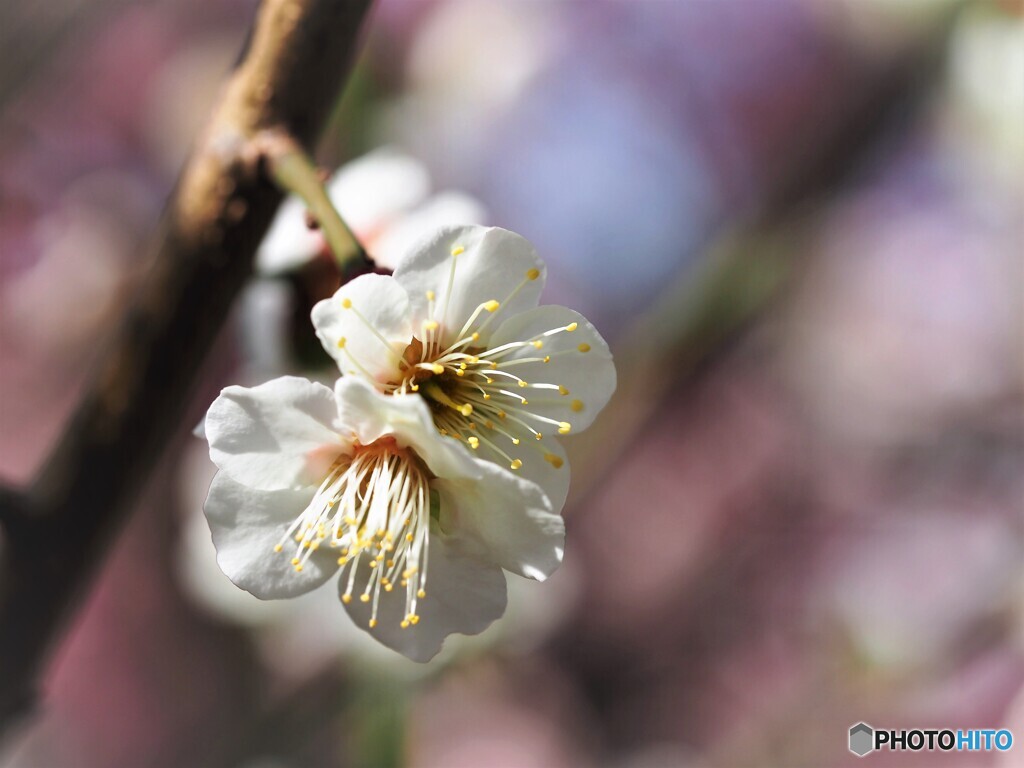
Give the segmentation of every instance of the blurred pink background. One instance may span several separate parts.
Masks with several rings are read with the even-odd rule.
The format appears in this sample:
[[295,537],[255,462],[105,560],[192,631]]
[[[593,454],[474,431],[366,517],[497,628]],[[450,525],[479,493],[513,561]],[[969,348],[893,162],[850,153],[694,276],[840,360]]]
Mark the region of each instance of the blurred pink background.
[[[564,567],[546,584],[510,584],[510,614],[480,637],[452,643],[426,668],[365,643],[327,596],[270,607],[245,600],[216,569],[200,509],[213,470],[191,429],[221,385],[262,381],[286,370],[328,376],[302,309],[325,288],[315,264],[254,278],[207,366],[200,396],[51,664],[43,710],[0,748],[2,767],[328,766],[690,768],[853,765],[846,730],[859,720],[888,727],[1010,728],[1024,741],[1024,7],[1020,2],[864,0],[599,1],[379,0],[358,68],[322,145],[321,160],[332,168],[387,146],[420,162],[432,194],[458,191],[487,221],[526,235],[550,265],[546,299],[583,311],[611,342],[625,387],[604,416],[610,427],[566,440],[575,462]],[[53,444],[142,269],[142,246],[255,12],[252,0],[60,0],[0,7],[0,479],[25,483]],[[748,301],[748,266],[707,282],[725,253],[766,270],[769,284],[738,326],[716,334],[718,314],[693,318],[705,299],[732,310]],[[1024,766],[1024,746],[1003,754],[877,753],[877,766]]]

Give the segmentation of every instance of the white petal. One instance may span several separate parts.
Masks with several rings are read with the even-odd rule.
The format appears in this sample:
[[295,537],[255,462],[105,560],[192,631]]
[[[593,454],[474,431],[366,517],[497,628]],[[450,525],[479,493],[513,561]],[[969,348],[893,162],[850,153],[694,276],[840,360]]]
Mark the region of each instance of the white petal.
[[312,320],[318,337],[326,350],[336,361],[342,372],[349,375],[366,376],[377,382],[390,382],[401,380],[401,358],[412,337],[408,298],[402,287],[391,277],[379,275],[364,275],[344,285],[330,298],[317,302],[312,311]]
[[[376,628],[368,628],[372,605],[356,599],[344,606],[356,625],[387,646],[415,661],[426,663],[438,653],[446,637],[454,633],[471,635],[480,633],[504,613],[507,603],[505,576],[496,565],[486,563],[472,555],[460,541],[432,533],[429,544],[428,575],[426,589],[427,597],[419,600],[417,605],[418,623],[403,629],[400,625],[405,616],[405,589],[396,586],[392,593],[381,591]],[[356,579],[356,584],[365,585],[367,570],[364,562]],[[344,593],[348,578],[347,572],[339,581],[339,592]]]
[[[500,302],[501,306],[492,317],[484,313],[489,329],[495,328],[503,319],[536,306],[545,282],[546,273],[544,265],[529,242],[517,234],[502,229],[473,226],[441,227],[417,245],[395,270],[395,278],[407,290],[416,327],[428,317],[428,290],[435,294],[435,319],[444,326],[443,342],[451,343],[466,321],[481,304],[493,300]],[[454,280],[452,276],[453,250],[465,249],[455,257]],[[537,278],[530,280],[526,275],[536,269]],[[450,302],[447,285],[453,279]]]
[[462,478],[480,477],[480,465],[457,440],[440,435],[433,423],[429,408],[419,395],[386,395],[376,390],[362,378],[342,377],[336,384],[335,393],[339,411],[355,431],[360,443],[367,445],[382,437],[393,436],[401,447],[411,447],[437,477]]
[[564,522],[561,516],[554,513],[549,499],[539,486],[493,464],[482,462],[484,474],[481,480],[434,480],[430,486],[439,492],[441,503],[440,527],[447,533],[471,537],[481,542],[487,558],[509,571],[535,580],[545,580],[562,562],[564,543]]
[[422,205],[404,216],[397,219],[383,231],[371,250],[374,260],[379,267],[395,270],[402,260],[418,242],[438,228],[445,225],[481,224],[486,218],[486,212],[482,204],[470,195],[454,191],[448,191],[433,196]]
[[[565,503],[570,485],[570,464],[563,447],[554,437],[547,435],[540,441],[524,437],[520,447],[514,455],[524,462],[514,475],[539,485],[548,498],[553,512],[560,512]],[[482,447],[474,454],[480,459],[493,459],[493,463],[504,469],[509,465],[503,457],[496,457]]]
[[[556,304],[536,308],[507,319],[496,331],[489,343],[494,348],[509,342],[530,340],[547,331],[577,323],[577,329],[572,332],[562,332],[542,339],[544,344],[540,350],[527,346],[503,357],[503,361],[524,358],[550,356],[550,362],[518,365],[510,369],[518,376],[531,383],[546,383],[564,386],[570,394],[563,396],[552,390],[530,390],[527,395],[529,403],[525,410],[571,424],[573,434],[587,428],[607,403],[616,388],[616,373],[611,353],[606,343],[594,327],[579,313]],[[588,352],[579,352],[581,343],[590,347]],[[537,423],[537,428],[546,434],[549,428]]]
[[273,548],[282,538],[291,523],[300,515],[314,495],[315,489],[262,491],[253,489],[232,480],[222,471],[214,477],[204,508],[217,550],[217,561],[222,571],[239,587],[262,599],[272,599],[292,597],[307,592],[325,582],[337,569],[336,554],[326,551],[313,553],[300,572],[296,572],[289,562],[295,551],[286,545],[282,552],[276,553]]
[[315,256],[323,246],[323,235],[318,231],[310,229],[306,224],[306,206],[298,197],[290,196],[281,205],[256,255],[255,266],[257,273],[265,275],[275,275],[285,273],[303,265]]
[[275,379],[253,388],[234,386],[225,388],[210,407],[205,420],[205,429],[212,461],[235,480],[253,488],[268,490],[294,488],[318,482],[325,458],[331,458],[349,446],[339,433],[345,431],[338,417],[338,411],[333,392],[323,385],[303,378],[289,376]]
[[328,195],[341,215],[359,237],[371,237],[377,229],[421,202],[427,196],[430,186],[429,172],[418,160],[392,147],[382,147],[343,165],[327,184]]

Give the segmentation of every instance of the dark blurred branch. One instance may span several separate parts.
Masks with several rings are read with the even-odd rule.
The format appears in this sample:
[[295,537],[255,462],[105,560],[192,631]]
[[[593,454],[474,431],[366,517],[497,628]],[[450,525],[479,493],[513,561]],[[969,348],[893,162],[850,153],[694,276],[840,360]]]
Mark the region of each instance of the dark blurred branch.
[[7,531],[12,524],[16,524],[16,520],[21,516],[25,500],[22,494],[13,489],[5,487],[0,487],[0,530]]
[[119,336],[108,349],[69,426],[27,495],[27,507],[7,528],[8,542],[0,570],[0,729],[8,725],[34,702],[38,676],[59,632],[173,433],[179,430],[200,366],[252,266],[252,257],[282,198],[280,190],[262,174],[258,134],[273,129],[283,131],[308,150],[324,125],[352,63],[357,33],[371,0],[263,0],[246,47],[203,134],[199,137],[152,241],[152,269],[138,289]]

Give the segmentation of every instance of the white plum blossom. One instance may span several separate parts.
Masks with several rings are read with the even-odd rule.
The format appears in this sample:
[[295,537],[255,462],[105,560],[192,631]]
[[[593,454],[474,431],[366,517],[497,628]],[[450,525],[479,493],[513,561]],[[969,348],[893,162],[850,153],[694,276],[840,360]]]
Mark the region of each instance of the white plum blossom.
[[[381,147],[342,166],[326,183],[327,196],[378,266],[391,270],[411,243],[437,226],[452,223],[473,223],[483,221],[485,214],[483,207],[476,199],[465,193],[451,190],[430,194],[431,180],[426,167],[416,159],[393,147]],[[321,232],[307,226],[305,205],[297,196],[289,196],[281,206],[256,256],[256,270],[263,275],[276,275],[296,269],[326,250],[327,245]]]
[[438,431],[472,448],[477,455],[516,471],[543,486],[557,509],[562,506],[569,485],[565,454],[554,437],[585,429],[609,400],[616,383],[615,368],[606,342],[583,316],[562,306],[537,306],[547,276],[545,266],[527,240],[507,230],[474,226],[446,226],[420,242],[396,268],[393,276],[365,275],[342,286],[332,298],[317,303],[311,316],[318,335],[345,375],[367,379],[381,392],[397,396],[417,395],[427,403]]
[[543,581],[561,563],[565,524],[548,496],[537,484],[475,457],[461,444],[439,438],[425,401],[415,397],[388,397],[357,377],[340,378],[334,390],[302,378],[282,377],[253,388],[227,387],[212,404],[204,422],[211,458],[218,468],[205,505],[221,569],[238,586],[263,599],[295,597],[339,575],[339,594],[351,618],[384,644],[419,662],[432,658],[450,633],[477,634],[503,613],[507,602],[504,570]]

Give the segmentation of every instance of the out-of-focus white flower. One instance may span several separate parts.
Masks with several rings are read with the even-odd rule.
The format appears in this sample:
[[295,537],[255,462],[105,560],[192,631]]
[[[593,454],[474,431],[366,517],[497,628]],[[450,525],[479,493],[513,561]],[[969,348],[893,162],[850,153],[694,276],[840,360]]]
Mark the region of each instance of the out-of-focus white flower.
[[301,378],[283,377],[254,388],[228,387],[212,405],[204,422],[212,460],[218,467],[205,507],[222,570],[240,587],[265,600],[303,595],[340,572],[339,591],[350,616],[381,642],[418,662],[432,659],[449,633],[477,634],[503,613],[507,601],[503,569],[541,581],[561,562],[565,525],[540,486],[474,457],[463,446],[439,438],[423,399],[387,397],[359,378],[340,379],[334,390]]
[[[380,267],[392,269],[410,242],[435,227],[445,224],[482,222],[486,216],[482,205],[469,195],[448,190],[429,197],[431,183],[428,171],[420,162],[392,147],[384,147],[342,166],[326,184],[328,196],[347,224]],[[297,268],[327,248],[322,232],[307,227],[305,207],[301,200],[292,196],[283,203],[257,254],[256,268],[262,274],[279,274]]]
[[546,268],[526,239],[503,229],[468,226],[442,228],[420,243],[396,268],[394,276],[364,275],[342,286],[333,297],[317,303],[312,314],[318,337],[344,373],[369,380],[384,393],[421,396],[441,433],[464,443],[489,460],[518,471],[543,487],[558,509],[565,500],[569,473],[562,447],[550,435],[586,429],[607,402],[616,386],[616,373],[608,346],[593,326],[580,314],[560,306],[537,306],[545,281]]
[[962,136],[986,162],[985,167],[1005,177],[1012,183],[1020,183],[1020,170],[1024,161],[1024,18],[1014,17],[989,8],[969,7],[958,21],[951,40],[950,77],[954,106],[963,124]]

